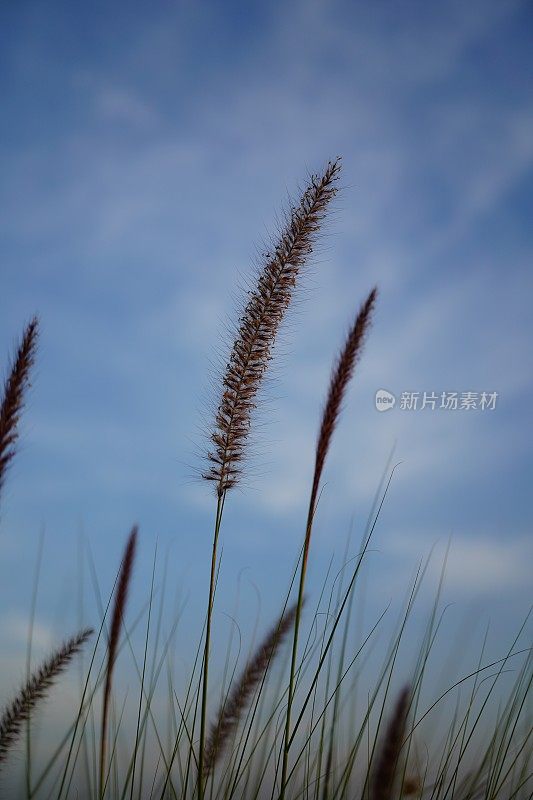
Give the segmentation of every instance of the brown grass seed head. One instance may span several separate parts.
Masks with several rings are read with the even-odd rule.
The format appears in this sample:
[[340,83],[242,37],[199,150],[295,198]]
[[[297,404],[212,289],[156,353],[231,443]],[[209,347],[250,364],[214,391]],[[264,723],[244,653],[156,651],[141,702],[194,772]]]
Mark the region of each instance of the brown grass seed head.
[[26,327],[8,376],[5,381],[3,395],[0,407],[0,492],[3,485],[7,469],[15,454],[15,448],[18,435],[18,423],[24,403],[24,394],[29,385],[30,371],[34,362],[37,343],[38,329],[38,321],[35,316]]
[[340,160],[329,162],[323,174],[313,175],[297,206],[291,208],[273,253],[265,255],[266,261],[240,318],[235,340],[222,378],[222,397],[215,416],[215,428],[210,437],[213,447],[207,454],[210,467],[203,477],[214,482],[219,496],[237,483],[241,477],[245,446],[250,430],[252,413],[257,406],[257,395],[265,372],[269,364],[277,334],[293,295],[299,273],[306,260],[312,253],[317,234],[330,202],[338,191],[336,183],[340,173]]

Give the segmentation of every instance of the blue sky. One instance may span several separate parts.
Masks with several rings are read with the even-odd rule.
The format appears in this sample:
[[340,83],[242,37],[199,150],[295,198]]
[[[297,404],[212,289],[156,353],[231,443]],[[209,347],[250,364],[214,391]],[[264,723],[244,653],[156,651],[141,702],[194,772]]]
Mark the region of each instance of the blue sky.
[[[90,543],[104,594],[110,590],[128,529],[138,521],[142,539],[132,604],[138,608],[147,594],[154,546],[169,554],[171,590],[188,597],[187,624],[192,631],[204,607],[214,501],[210,487],[197,478],[209,423],[203,412],[216,400],[209,370],[230,344],[224,326],[239,310],[239,281],[252,271],[257,247],[272,233],[281,203],[330,157],[343,156],[342,192],[282,338],[280,354],[264,406],[249,480],[227,500],[219,613],[232,610],[238,577],[243,569],[242,618],[261,601],[262,625],[276,613],[301,541],[318,416],[333,358],[356,308],[374,283],[381,289],[377,316],[331,453],[313,544],[310,585],[317,589],[333,553],[339,559],[352,516],[358,538],[392,445],[400,462],[376,535],[369,574],[370,597],[376,604],[403,591],[417,561],[436,546],[435,577],[449,536],[448,597],[481,628],[490,618],[497,644],[518,625],[530,602],[532,542],[531,479],[531,348],[533,112],[531,101],[531,5],[525,2],[306,2],[277,3],[141,2],[135,3],[5,2],[0,13],[1,163],[0,209],[0,335],[5,365],[25,321],[36,311],[42,322],[39,361],[22,428],[21,449],[4,493],[0,533],[3,655],[12,685],[24,650],[37,540],[45,532],[38,610],[40,640],[44,646],[77,622],[79,536]],[[375,411],[374,394],[381,387],[390,391],[497,391],[494,411]]]

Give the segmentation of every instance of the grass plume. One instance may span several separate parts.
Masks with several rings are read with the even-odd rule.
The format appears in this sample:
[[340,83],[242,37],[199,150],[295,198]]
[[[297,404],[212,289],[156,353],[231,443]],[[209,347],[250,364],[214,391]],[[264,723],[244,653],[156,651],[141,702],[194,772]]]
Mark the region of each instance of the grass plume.
[[377,296],[377,288],[373,288],[359,312],[349,332],[342,350],[333,369],[327,397],[322,416],[316,448],[314,475],[309,503],[300,575],[296,616],[295,622],[284,739],[280,800],[284,799],[288,770],[288,760],[291,737],[291,717],[298,648],[299,628],[304,591],[308,557],[313,521],[321,478],[334,431],[338,421],[347,387],[353,375],[371,320]]
[[34,362],[37,343],[38,329],[38,321],[35,316],[25,328],[22,339],[5,383],[0,410],[0,493],[3,486],[7,469],[15,454],[15,447],[18,436],[18,423],[24,403],[24,395],[29,383],[30,372]]
[[237,483],[241,475],[245,444],[250,430],[251,414],[255,408],[257,395],[264,374],[268,366],[278,330],[292,298],[299,272],[312,251],[317,234],[330,202],[337,193],[336,183],[340,170],[340,160],[330,161],[322,174],[313,175],[297,206],[292,207],[273,253],[265,253],[266,261],[242,314],[234,343],[223,377],[222,398],[216,414],[215,427],[210,439],[215,448],[208,453],[210,467],[203,477],[214,482],[219,496]]
[[[308,513],[307,529],[310,533],[311,524],[315,509],[321,477],[333,434],[337,424],[348,385],[352,377],[358,360],[361,354],[365,338],[370,326],[372,315],[377,297],[377,288],[374,287],[361,308],[347,337],[344,347],[339,356],[331,377],[328,394],[323,413],[316,447],[314,475]],[[306,535],[304,561],[307,559],[310,535]]]
[[6,760],[9,751],[21,734],[22,725],[27,719],[30,712],[47,693],[58,676],[66,667],[73,657],[92,634],[94,630],[87,628],[68,640],[45,661],[30,677],[15,699],[5,709],[0,720],[0,764]]
[[212,725],[205,749],[203,768],[205,778],[210,774],[215,764],[222,754],[225,745],[236,728],[254,690],[262,679],[279,648],[294,622],[296,611],[296,603],[281,616],[275,627],[274,626],[269,632],[238,679],[234,684],[225,702],[220,709],[216,719]]
[[103,698],[100,749],[100,792],[103,797],[107,738],[107,729],[113,672],[120,638],[120,632],[124,616],[132,573],[138,534],[137,526],[133,526],[124,553],[118,581],[108,642],[108,648],[105,684]]

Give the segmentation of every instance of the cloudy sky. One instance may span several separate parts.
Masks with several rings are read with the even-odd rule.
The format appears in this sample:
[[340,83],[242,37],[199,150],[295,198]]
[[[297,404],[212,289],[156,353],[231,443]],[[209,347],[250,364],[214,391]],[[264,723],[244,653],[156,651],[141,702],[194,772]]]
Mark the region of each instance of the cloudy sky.
[[[260,613],[264,625],[278,609],[301,543],[318,418],[331,363],[355,310],[374,283],[381,289],[376,319],[328,463],[312,549],[310,586],[319,587],[332,556],[340,559],[352,518],[357,542],[392,447],[397,468],[375,537],[368,568],[368,590],[376,608],[403,591],[418,561],[436,547],[428,592],[431,596],[449,538],[447,595],[480,632],[490,618],[497,643],[517,628],[529,604],[532,548],[531,467],[531,347],[533,117],[530,50],[533,12],[528,2],[322,2],[55,2],[2,3],[0,22],[1,119],[0,124],[0,336],[3,370],[26,321],[37,312],[42,323],[38,364],[23,424],[20,451],[3,494],[0,527],[3,659],[18,663],[23,653],[39,537],[45,535],[35,632],[42,646],[78,622],[80,559],[85,565],[86,622],[94,611],[87,558],[79,559],[80,542],[93,553],[103,596],[109,593],[128,529],[139,522],[141,544],[132,604],[139,608],[147,594],[155,544],[169,565],[170,598],[183,597],[191,631],[203,612],[214,509],[212,489],[198,478],[217,389],[212,367],[225,357],[241,299],[239,287],[253,269],[258,249],[273,232],[282,206],[329,157],[343,158],[342,190],[284,332],[258,425],[250,474],[227,501],[218,613],[231,612],[240,575],[242,618]],[[403,409],[402,392],[453,392],[498,393],[494,409]],[[385,413],[376,412],[374,398],[380,388],[394,393],[397,405]]]

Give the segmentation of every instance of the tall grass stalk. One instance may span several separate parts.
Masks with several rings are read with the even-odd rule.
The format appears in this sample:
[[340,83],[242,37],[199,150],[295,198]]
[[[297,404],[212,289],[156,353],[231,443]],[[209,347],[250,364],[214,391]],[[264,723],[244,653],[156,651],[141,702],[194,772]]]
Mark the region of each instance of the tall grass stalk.
[[369,327],[377,295],[377,289],[374,288],[358,313],[332,373],[328,395],[324,409],[316,447],[315,466],[308,510],[300,575],[293,641],[282,760],[280,800],[285,797],[291,736],[291,717],[294,698],[295,680],[298,651],[298,641],[310,543],[317,499],[323,470],[333,434],[340,414],[346,390],[351,379]]
[[237,484],[241,477],[246,445],[250,431],[252,414],[256,407],[258,394],[271,359],[279,330],[293,297],[299,273],[312,252],[320,227],[330,203],[337,193],[336,183],[340,170],[340,160],[330,161],[322,174],[313,175],[298,204],[291,208],[273,252],[264,253],[265,262],[244,309],[222,381],[222,394],[215,417],[215,425],[210,438],[214,448],[206,454],[210,465],[204,477],[216,486],[217,502],[211,560],[205,645],[203,662],[199,752],[198,785],[199,800],[203,800],[204,768],[204,753],[206,734],[210,645],[218,542],[226,493]]

